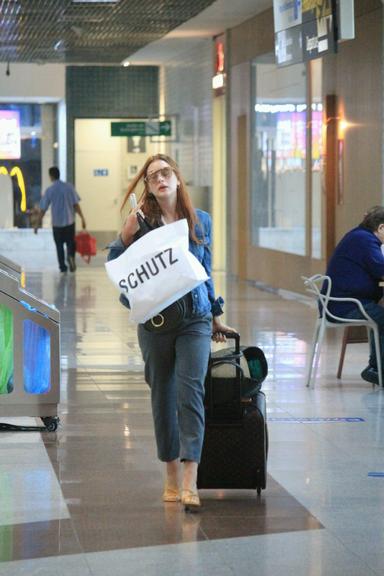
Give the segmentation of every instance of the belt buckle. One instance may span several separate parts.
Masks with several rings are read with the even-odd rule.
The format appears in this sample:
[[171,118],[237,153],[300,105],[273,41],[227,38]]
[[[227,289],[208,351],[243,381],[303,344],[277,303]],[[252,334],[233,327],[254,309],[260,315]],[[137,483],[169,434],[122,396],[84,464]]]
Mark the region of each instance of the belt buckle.
[[[163,326],[165,322],[165,319],[163,315],[159,313],[160,314],[158,314],[150,319],[151,323],[152,324],[154,328],[159,328]],[[160,320],[161,321],[157,322],[154,320],[156,319],[159,318]]]

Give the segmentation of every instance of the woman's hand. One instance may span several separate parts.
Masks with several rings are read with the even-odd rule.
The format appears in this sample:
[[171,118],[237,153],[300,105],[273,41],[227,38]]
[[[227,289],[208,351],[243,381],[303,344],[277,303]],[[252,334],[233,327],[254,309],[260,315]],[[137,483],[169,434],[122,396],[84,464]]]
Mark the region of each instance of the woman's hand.
[[226,340],[225,334],[226,332],[230,332],[237,333],[237,331],[231,327],[228,326],[223,323],[219,320],[219,317],[213,317],[212,328],[212,339],[216,342],[225,342]]
[[136,213],[140,208],[135,208],[137,209],[132,210],[125,220],[121,233],[121,239],[125,246],[128,246],[132,243],[135,233],[139,230],[139,226]]

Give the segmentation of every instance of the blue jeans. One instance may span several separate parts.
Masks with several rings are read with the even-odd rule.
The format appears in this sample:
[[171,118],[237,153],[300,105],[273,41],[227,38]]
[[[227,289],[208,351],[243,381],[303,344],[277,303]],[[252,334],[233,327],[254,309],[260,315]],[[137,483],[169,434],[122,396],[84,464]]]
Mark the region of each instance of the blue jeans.
[[151,389],[151,401],[158,455],[160,461],[167,462],[177,459],[200,462],[204,433],[204,383],[209,359],[212,329],[212,316],[210,313],[202,317],[185,318],[180,328],[173,332],[164,334],[155,334],[146,330],[141,323],[138,327],[138,339],[145,365],[145,379]]
[[[362,304],[367,313],[376,323],[378,327],[379,331],[380,341],[380,345],[382,361],[382,366],[384,366],[384,357],[383,353],[384,349],[384,307],[374,302],[370,302]],[[369,365],[377,371],[377,365],[375,348],[374,343],[373,335],[371,335],[370,340],[370,352]],[[346,314],[346,317],[359,319],[363,317],[357,306],[354,310]]]

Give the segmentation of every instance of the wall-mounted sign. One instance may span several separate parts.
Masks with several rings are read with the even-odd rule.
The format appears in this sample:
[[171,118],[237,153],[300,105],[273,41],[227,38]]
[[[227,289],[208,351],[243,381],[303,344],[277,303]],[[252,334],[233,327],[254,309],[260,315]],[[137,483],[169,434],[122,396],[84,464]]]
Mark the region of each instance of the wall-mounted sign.
[[280,66],[284,66],[299,63],[303,61],[302,36],[302,31],[301,26],[296,26],[278,32],[275,36],[275,47],[276,63]]
[[105,168],[101,169],[101,168],[97,169],[94,169],[93,172],[93,176],[96,177],[105,177],[109,175],[109,170]]
[[337,48],[337,31],[336,0],[274,0],[275,51],[276,55],[276,62],[278,66],[284,66],[317,58],[331,52],[335,52]]
[[219,96],[225,93],[226,80],[225,57],[225,35],[221,35],[214,38],[214,62],[212,82],[212,87],[214,91],[214,96]]
[[274,25],[276,33],[294,26],[301,24],[302,20],[302,4],[301,0],[274,0],[273,4],[274,18]]
[[128,153],[145,153],[146,151],[146,140],[144,136],[129,136],[127,139],[127,149]]
[[160,121],[156,120],[149,120],[145,121],[137,121],[115,122],[111,122],[111,136],[122,136],[126,137],[141,136],[171,136],[172,130],[171,121],[169,120]]
[[314,59],[322,56],[330,52],[335,52],[336,48],[336,28],[335,13],[333,9],[333,0],[325,0],[313,2],[313,0],[303,0],[302,13],[302,35],[303,57],[304,61]]

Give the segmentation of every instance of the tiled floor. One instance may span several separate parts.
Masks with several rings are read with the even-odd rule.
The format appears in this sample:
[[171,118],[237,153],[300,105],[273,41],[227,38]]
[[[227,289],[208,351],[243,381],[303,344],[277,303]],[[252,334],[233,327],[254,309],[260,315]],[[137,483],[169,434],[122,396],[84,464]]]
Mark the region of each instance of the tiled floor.
[[[384,472],[384,393],[359,379],[367,358],[367,344],[349,345],[342,381],[335,380],[341,335],[331,333],[324,347],[315,389],[304,388],[305,363],[314,325],[315,309],[299,300],[284,298],[216,275],[217,292],[226,298],[226,321],[240,330],[243,343],[260,345],[267,355],[270,373],[263,387],[267,397],[270,441],[268,485],[259,498],[253,491],[201,491],[204,507],[198,515],[185,514],[179,505],[161,503],[162,471],[156,459],[148,389],[143,380],[141,359],[134,329],[103,269],[103,256],[98,256],[89,267],[80,261],[76,274],[59,275],[53,254],[26,256],[17,253],[7,255],[25,265],[27,290],[56,305],[61,312],[62,358],[61,425],[56,433],[1,433],[0,451],[0,576],[142,575],[147,576],[210,575],[307,576],[382,575],[384,571],[384,477],[371,477],[369,472]],[[11,422],[34,422],[26,418],[7,419]]]

